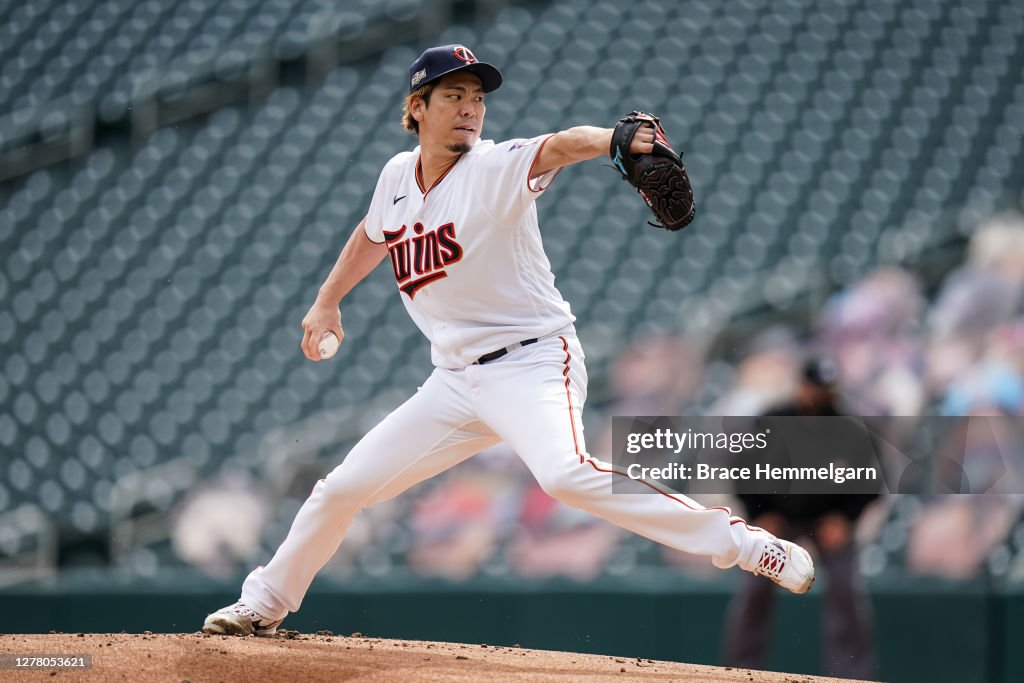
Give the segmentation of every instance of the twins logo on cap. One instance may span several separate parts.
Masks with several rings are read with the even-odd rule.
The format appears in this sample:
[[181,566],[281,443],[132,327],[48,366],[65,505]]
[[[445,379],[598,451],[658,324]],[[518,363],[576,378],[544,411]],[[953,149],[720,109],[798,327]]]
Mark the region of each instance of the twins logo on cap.
[[454,48],[453,53],[455,57],[464,62],[470,64],[478,61],[473,53],[467,48],[461,45]]

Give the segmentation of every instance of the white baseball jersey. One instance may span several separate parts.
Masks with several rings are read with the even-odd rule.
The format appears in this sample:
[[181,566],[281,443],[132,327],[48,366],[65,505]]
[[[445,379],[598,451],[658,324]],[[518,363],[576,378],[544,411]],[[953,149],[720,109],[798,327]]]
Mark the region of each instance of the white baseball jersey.
[[569,327],[574,320],[569,305],[556,288],[549,260],[543,250],[534,201],[549,186],[557,170],[530,181],[531,169],[549,135],[526,140],[513,140],[497,144],[490,140],[480,140],[428,189],[421,186],[417,172],[420,161],[419,148],[396,155],[383,168],[364,224],[369,240],[387,245],[400,295],[412,319],[432,344],[432,359],[435,366],[452,369],[464,367],[485,354],[526,339],[544,337]]

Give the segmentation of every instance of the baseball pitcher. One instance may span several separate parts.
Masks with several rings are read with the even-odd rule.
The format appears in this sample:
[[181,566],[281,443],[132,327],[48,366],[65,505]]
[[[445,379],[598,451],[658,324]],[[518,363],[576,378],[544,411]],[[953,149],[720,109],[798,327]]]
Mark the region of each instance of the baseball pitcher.
[[[403,305],[431,345],[434,370],[418,392],[372,429],[335,469],[317,483],[273,558],[246,577],[239,601],[208,616],[202,630],[212,634],[272,635],[289,611],[297,611],[315,575],[334,554],[359,510],[392,497],[503,440],[519,455],[548,495],[677,550],[703,555],[721,569],[736,565],[801,594],[815,581],[811,558],[804,549],[745,523],[723,507],[706,508],[684,496],[656,493],[587,453],[581,417],[587,393],[587,373],[570,306],[558,291],[542,243],[535,203],[565,166],[607,155],[653,210],[663,228],[679,230],[693,219],[693,197],[680,156],[671,147],[657,118],[634,111],[614,128],[581,126],[551,134],[496,143],[482,138],[487,96],[503,82],[499,71],[459,44],[427,49],[410,67],[402,121],[420,145],[389,160],[381,171],[367,214],[351,235],[303,321],[302,350],[311,361],[320,361],[319,343],[328,334],[343,339],[339,302],[385,258],[390,264]],[[636,493],[611,493],[614,478],[627,480]]]

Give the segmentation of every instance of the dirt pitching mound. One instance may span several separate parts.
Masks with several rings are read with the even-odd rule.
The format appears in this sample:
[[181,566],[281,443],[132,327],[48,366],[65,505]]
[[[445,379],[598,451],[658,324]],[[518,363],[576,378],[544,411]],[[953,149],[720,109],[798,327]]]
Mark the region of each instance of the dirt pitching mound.
[[242,680],[290,683],[294,681],[349,681],[391,683],[506,681],[549,683],[624,681],[686,681],[696,683],[819,683],[838,679],[693,665],[633,658],[534,650],[512,647],[392,640],[362,637],[358,633],[344,638],[324,631],[312,636],[284,630],[272,638],[212,636],[201,634],[24,634],[0,635],[0,654],[24,656],[57,655],[91,655],[91,670],[73,669],[8,670],[0,672],[0,679],[14,681],[70,680],[79,681],[149,681],[230,682]]

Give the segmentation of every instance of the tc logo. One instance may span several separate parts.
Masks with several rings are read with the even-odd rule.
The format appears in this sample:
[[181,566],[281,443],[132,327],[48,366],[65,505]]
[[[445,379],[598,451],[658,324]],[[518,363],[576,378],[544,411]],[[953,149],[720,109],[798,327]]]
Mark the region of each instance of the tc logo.
[[466,63],[473,63],[477,62],[477,59],[469,49],[463,46],[456,46],[453,51],[455,57]]

